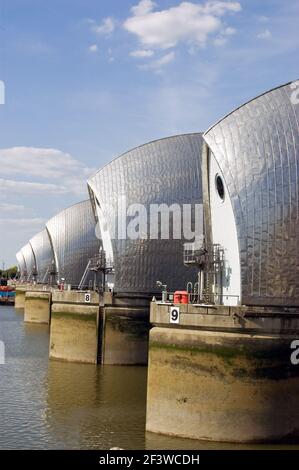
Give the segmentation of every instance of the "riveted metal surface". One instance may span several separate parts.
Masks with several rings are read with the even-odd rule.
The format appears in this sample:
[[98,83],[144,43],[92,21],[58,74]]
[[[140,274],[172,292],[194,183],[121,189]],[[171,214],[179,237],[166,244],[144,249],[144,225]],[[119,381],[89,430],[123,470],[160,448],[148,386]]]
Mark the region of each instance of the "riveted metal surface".
[[26,277],[27,273],[26,269],[26,265],[24,257],[22,251],[19,251],[16,255],[16,257],[19,269],[20,275],[20,280],[24,280]]
[[100,248],[100,241],[96,238],[95,231],[95,220],[91,206],[90,201],[88,200],[77,204],[63,211],[51,219],[46,225],[50,238],[51,244],[53,248],[58,278],[64,278],[67,284],[71,284],[75,287],[79,285],[89,260],[91,258],[97,254]]
[[[99,208],[103,212],[106,225],[109,233],[113,233],[114,225],[118,226],[119,220],[117,209],[119,198],[125,196],[127,208],[133,204],[143,204],[149,215],[149,208],[151,204],[166,204],[170,206],[174,204],[202,204],[201,168],[202,134],[190,134],[167,138],[146,144],[122,155],[107,165],[88,181],[91,198],[96,217],[99,213]],[[158,239],[121,239],[118,235],[110,238],[115,268],[115,291],[133,293],[153,293],[157,291],[156,282],[158,280],[168,285],[169,291],[186,288],[187,281],[197,281],[197,270],[193,268],[186,268],[183,263],[183,244],[188,240],[182,239],[161,240],[160,233]],[[173,227],[171,219],[170,228],[171,235]],[[117,219],[114,224],[114,215]],[[149,224],[147,227],[149,235]]]
[[34,254],[31,246],[29,242],[28,244],[23,247],[21,251],[23,255],[25,261],[26,271],[26,280],[28,281],[32,281],[33,279],[33,275],[36,269],[36,264]]
[[232,202],[238,234],[241,263],[242,303],[252,305],[299,305],[299,258],[298,254],[299,242],[298,197],[299,106],[294,99],[294,87],[287,84],[262,95],[231,113],[204,134],[204,138],[215,157],[224,175]]
[[34,236],[29,242],[32,248],[35,258],[36,264],[37,278],[37,282],[42,283],[47,281],[51,271],[54,266],[54,255],[47,230],[46,229]]

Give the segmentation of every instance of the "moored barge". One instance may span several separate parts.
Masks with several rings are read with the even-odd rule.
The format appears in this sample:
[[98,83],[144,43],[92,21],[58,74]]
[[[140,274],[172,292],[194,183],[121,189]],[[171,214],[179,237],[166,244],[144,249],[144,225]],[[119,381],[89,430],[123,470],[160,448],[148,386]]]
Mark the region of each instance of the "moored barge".
[[11,286],[0,286],[0,305],[14,305],[15,301],[15,297],[16,293],[15,292],[15,288]]

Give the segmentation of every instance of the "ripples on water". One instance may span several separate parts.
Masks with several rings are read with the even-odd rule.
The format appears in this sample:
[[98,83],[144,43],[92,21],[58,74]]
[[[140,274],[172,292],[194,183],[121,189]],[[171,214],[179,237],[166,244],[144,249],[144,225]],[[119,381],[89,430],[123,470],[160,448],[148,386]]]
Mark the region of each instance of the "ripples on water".
[[145,432],[146,390],[147,368],[141,367],[93,366],[52,361],[48,361],[49,334],[48,326],[25,325],[23,321],[23,313],[17,313],[13,307],[0,307],[0,340],[5,341],[6,355],[6,364],[0,367],[0,449],[108,449],[115,446],[127,449],[196,449],[251,448],[247,446],[235,446],[164,437]]

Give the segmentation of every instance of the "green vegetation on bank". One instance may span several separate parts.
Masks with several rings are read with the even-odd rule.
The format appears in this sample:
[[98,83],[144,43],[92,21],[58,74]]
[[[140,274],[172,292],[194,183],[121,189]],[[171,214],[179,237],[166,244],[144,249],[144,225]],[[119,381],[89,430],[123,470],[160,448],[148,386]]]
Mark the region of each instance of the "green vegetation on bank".
[[0,278],[15,278],[18,270],[17,266],[14,266],[6,270],[1,270],[0,268]]

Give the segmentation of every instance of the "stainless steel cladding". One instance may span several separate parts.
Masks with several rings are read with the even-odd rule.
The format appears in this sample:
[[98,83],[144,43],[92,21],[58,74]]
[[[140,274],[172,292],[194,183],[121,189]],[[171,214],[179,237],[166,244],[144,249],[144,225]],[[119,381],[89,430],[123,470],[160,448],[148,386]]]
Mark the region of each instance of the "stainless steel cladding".
[[[176,204],[180,206],[202,204],[201,168],[202,134],[190,134],[167,138],[146,144],[126,153],[113,161],[100,170],[88,182],[91,198],[100,229],[104,248],[107,258],[112,258],[115,270],[114,289],[117,293],[148,294],[162,290],[157,288],[156,282],[160,281],[168,286],[169,291],[186,288],[187,281],[197,281],[197,270],[193,268],[186,268],[183,263],[183,246],[186,240],[182,239],[162,239],[160,231],[156,240],[149,236],[149,221],[147,221],[147,236],[133,239],[123,234],[115,233],[115,227],[119,227],[120,223],[119,206],[123,204],[128,208],[136,204],[137,212],[139,205],[145,207],[148,215],[151,204],[169,206]],[[170,216],[169,232],[173,234],[173,221]],[[192,222],[194,222],[194,212],[192,212]]]
[[[299,259],[298,182],[299,136],[298,132],[299,112],[299,81],[274,89],[239,108],[220,121],[205,134],[204,138],[215,157],[223,174],[232,203],[236,225],[239,245],[241,272],[241,285],[242,303],[250,305],[281,305],[288,306],[299,305]],[[225,219],[222,227],[225,229]]]
[[25,261],[22,251],[19,251],[16,255],[20,276],[20,280],[25,280],[27,276],[27,273]]
[[55,271],[55,267],[54,254],[52,248],[47,230],[46,229],[34,236],[29,242],[32,248],[35,257],[36,267],[36,279],[38,283],[46,283],[49,281],[50,275],[53,270]]
[[23,255],[25,261],[26,271],[26,276],[25,281],[30,281],[34,280],[34,278],[36,271],[36,263],[34,254],[31,246],[29,242],[28,244],[23,247],[21,251]]
[[63,211],[51,219],[46,225],[50,238],[53,249],[58,278],[64,278],[66,283],[76,287],[79,285],[89,260],[98,253],[100,246],[100,241],[96,238],[95,229],[95,220],[89,199],[88,200],[77,204]]

